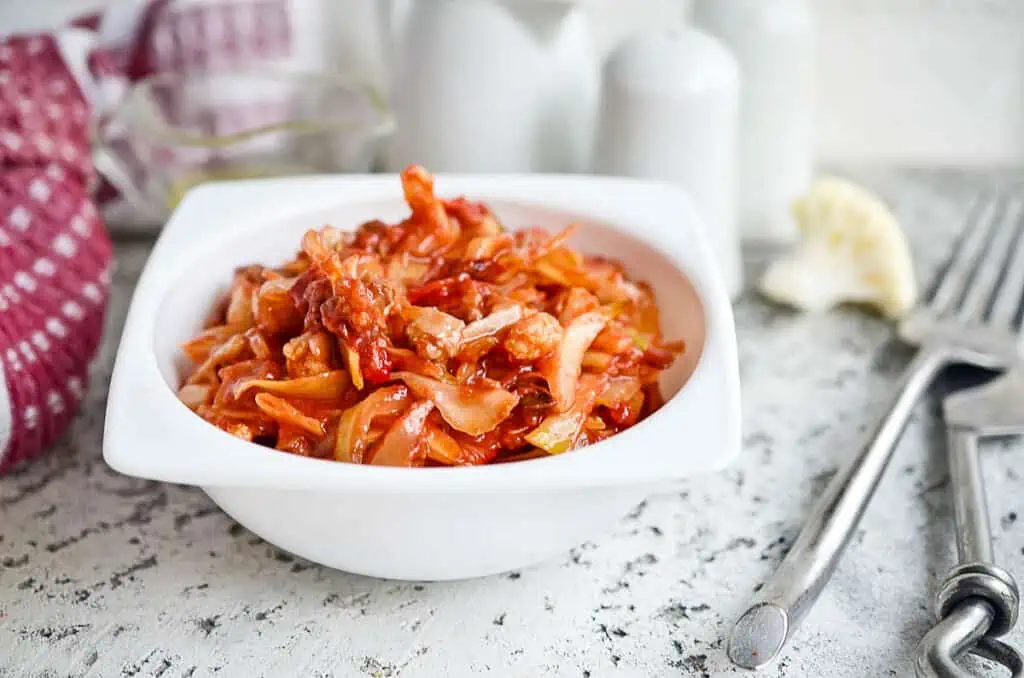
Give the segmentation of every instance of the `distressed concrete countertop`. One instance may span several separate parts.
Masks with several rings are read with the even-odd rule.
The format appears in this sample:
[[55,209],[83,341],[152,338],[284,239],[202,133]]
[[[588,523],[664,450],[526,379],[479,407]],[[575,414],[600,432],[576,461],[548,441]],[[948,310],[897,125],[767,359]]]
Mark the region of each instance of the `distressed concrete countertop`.
[[[53,453],[0,481],[0,677],[155,676],[441,677],[483,674],[514,677],[693,676],[732,675],[722,643],[730,622],[790,545],[813,499],[882,411],[908,354],[887,342],[890,330],[880,321],[850,310],[814,317],[776,311],[751,296],[737,306],[744,391],[744,452],[738,463],[718,476],[682,485],[676,493],[653,497],[604,534],[543,566],[480,580],[446,584],[414,584],[379,581],[332,571],[293,557],[256,538],[219,511],[200,490],[122,477],[106,468],[100,455],[106,384],[130,292],[148,251],[148,243],[120,243],[108,334],[85,408],[67,439]],[[934,402],[920,408],[882,485],[833,581],[785,654],[765,675],[822,677],[909,676],[911,649],[931,624],[930,596],[953,557],[947,480]],[[982,182],[1011,175],[881,171],[844,171],[886,197],[908,228],[922,279],[931,277],[959,225],[969,198]],[[1024,444],[1001,445],[984,457],[998,559],[1024,577],[1024,535],[1016,516],[1024,511]],[[1024,645],[1020,629],[1010,639]]]

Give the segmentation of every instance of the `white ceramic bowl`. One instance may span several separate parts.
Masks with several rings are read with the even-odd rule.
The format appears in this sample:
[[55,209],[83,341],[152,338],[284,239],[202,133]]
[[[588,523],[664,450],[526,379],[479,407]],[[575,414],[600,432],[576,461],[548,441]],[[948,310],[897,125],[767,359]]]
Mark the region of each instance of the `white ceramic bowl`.
[[200,486],[228,514],[266,540],[310,560],[355,573],[394,579],[439,580],[480,576],[522,567],[550,558],[606,529],[659,485],[722,468],[738,453],[740,444],[740,397],[734,325],[727,296],[688,200],[679,189],[658,183],[594,177],[516,176],[438,177],[438,193],[486,200],[510,227],[538,225],[555,231],[574,221],[583,225],[572,243],[585,251],[608,254],[623,261],[632,274],[651,283],[657,293],[665,336],[688,340],[688,354],[662,376],[666,406],[631,429],[589,448],[539,460],[481,467],[399,469],[346,464],[291,455],[244,442],[203,421],[178,401],[175,393],[185,366],[180,344],[195,333],[236,267],[251,262],[281,263],[295,253],[304,230],[328,223],[347,229],[376,217],[392,222],[407,214],[396,175],[294,178],[210,184],[190,192],[165,227],[137,287],[125,327],[111,383],[104,440],[104,458],[114,469],[129,475]]

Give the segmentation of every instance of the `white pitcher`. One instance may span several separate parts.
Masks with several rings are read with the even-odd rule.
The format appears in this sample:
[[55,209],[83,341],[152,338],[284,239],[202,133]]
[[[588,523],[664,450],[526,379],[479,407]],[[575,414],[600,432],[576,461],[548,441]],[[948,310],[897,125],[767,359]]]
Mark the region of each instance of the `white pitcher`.
[[414,0],[401,36],[392,90],[397,126],[387,163],[393,171],[415,162],[437,172],[584,172],[590,170],[600,76],[598,59],[584,12],[568,0]]

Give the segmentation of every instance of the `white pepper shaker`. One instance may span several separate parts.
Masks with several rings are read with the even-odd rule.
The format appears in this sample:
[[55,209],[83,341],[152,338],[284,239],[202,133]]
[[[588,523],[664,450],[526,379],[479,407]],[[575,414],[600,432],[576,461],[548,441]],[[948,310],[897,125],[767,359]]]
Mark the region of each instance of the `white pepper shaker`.
[[742,289],[742,271],[738,230],[735,217],[735,172],[739,95],[739,70],[735,60],[719,41],[690,27],[638,35],[614,50],[605,67],[595,155],[595,169],[598,173],[663,180],[680,185],[688,192],[717,256],[720,271],[730,295],[735,298]]
[[794,240],[798,232],[791,214],[791,204],[808,189],[813,174],[813,124],[815,104],[815,27],[810,0],[694,0],[692,19],[695,26],[719,38],[731,49],[739,64],[743,82],[740,111],[738,187],[741,231],[746,240],[779,245]]

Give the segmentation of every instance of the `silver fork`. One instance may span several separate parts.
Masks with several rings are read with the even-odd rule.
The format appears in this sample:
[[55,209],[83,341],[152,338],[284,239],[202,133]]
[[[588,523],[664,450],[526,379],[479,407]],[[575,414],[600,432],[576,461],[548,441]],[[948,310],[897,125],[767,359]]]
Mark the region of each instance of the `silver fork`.
[[1017,650],[996,639],[1012,629],[1018,617],[1020,599],[1018,587],[1011,574],[995,564],[982,470],[979,455],[979,442],[988,437],[1024,434],[1024,364],[1016,364],[1001,376],[982,386],[961,391],[946,397],[943,408],[948,435],[948,453],[959,564],[953,568],[937,591],[935,605],[938,622],[919,643],[915,659],[915,671],[918,678],[971,678],[954,660],[965,652],[983,655],[1009,669],[1014,678],[1024,676],[1024,659]]
[[953,252],[948,265],[928,301],[911,312],[899,326],[898,335],[904,342],[920,348],[902,376],[895,398],[865,447],[833,478],[815,506],[789,553],[734,625],[728,647],[729,658],[744,668],[758,668],[777,658],[826,585],[878,485],[914,407],[946,365],[966,363],[993,369],[1003,368],[1019,358],[1016,318],[1024,288],[1024,242],[1020,203],[998,195],[980,198],[972,205],[965,234]]

